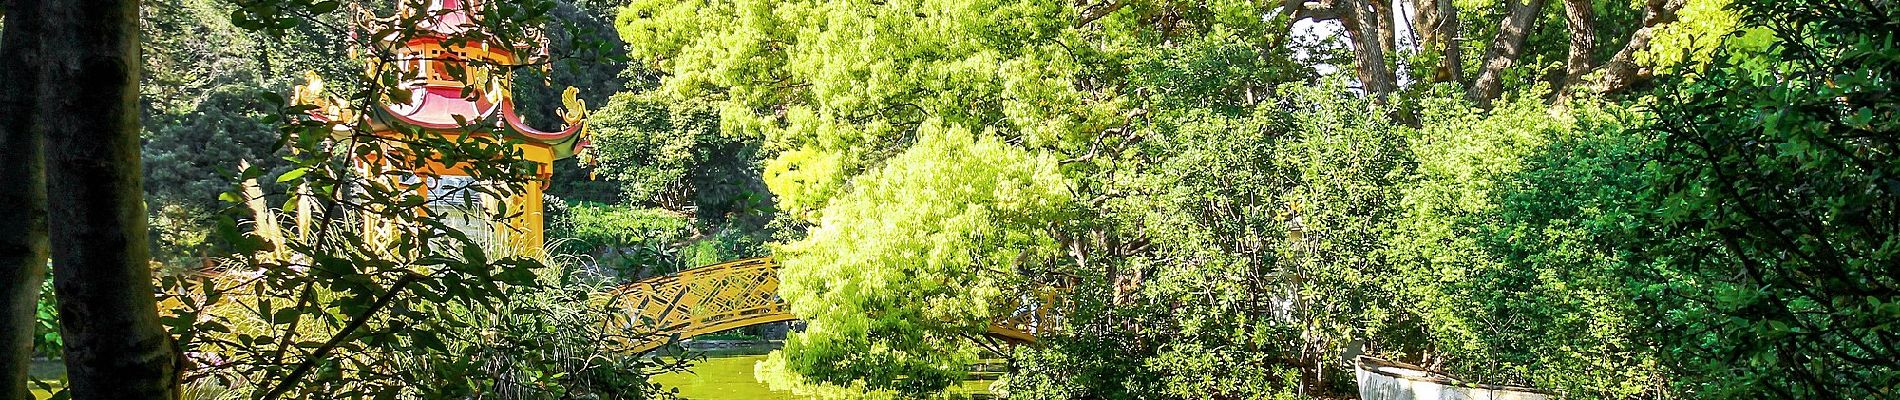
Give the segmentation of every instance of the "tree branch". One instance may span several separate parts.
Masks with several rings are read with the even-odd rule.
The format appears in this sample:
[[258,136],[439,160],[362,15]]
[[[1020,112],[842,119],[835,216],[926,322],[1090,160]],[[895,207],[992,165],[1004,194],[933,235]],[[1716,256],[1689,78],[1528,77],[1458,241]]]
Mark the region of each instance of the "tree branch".
[[1487,106],[1502,93],[1502,75],[1505,70],[1512,66],[1523,50],[1526,37],[1535,28],[1534,24],[1547,0],[1510,0],[1510,13],[1501,23],[1501,27],[1486,51],[1479,74],[1468,90],[1468,97],[1482,106]]
[[363,313],[356,316],[339,331],[297,365],[293,371],[278,381],[262,399],[275,399],[280,397],[298,383],[321,361],[325,360],[326,356],[342,343],[347,340],[373,317],[378,314],[392,302],[405,288],[423,276],[419,274],[408,273],[391,284],[390,288],[372,303]]
[[1583,76],[1599,71],[1603,74],[1590,84],[1590,90],[1599,93],[1610,93],[1623,90],[1639,82],[1649,80],[1653,71],[1638,65],[1635,60],[1636,54],[1648,49],[1657,29],[1678,19],[1677,13],[1685,4],[1686,0],[1648,0],[1645,4],[1645,14],[1642,27],[1632,34],[1627,44],[1603,65],[1594,71],[1578,75],[1577,81],[1581,82]]
[[1075,27],[1083,27],[1124,7],[1128,4],[1129,0],[1107,0],[1107,1],[1088,6],[1082,10],[1079,18],[1075,24]]
[[1291,21],[1297,21],[1309,19],[1316,21],[1336,20],[1343,17],[1340,5],[1333,0],[1310,1],[1298,0],[1283,0],[1282,13],[1291,16]]

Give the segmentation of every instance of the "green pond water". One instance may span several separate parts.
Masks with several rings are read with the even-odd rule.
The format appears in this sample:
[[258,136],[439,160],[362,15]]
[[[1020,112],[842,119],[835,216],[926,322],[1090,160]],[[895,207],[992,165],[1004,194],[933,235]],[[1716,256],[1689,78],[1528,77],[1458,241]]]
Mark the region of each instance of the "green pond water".
[[[766,357],[762,355],[736,355],[706,358],[693,367],[691,372],[665,374],[654,377],[655,381],[667,387],[678,389],[681,397],[693,400],[801,400],[808,398],[783,391],[773,391],[765,384],[757,381],[754,376],[754,365]],[[969,380],[954,390],[961,393],[979,395],[988,394],[989,380]]]

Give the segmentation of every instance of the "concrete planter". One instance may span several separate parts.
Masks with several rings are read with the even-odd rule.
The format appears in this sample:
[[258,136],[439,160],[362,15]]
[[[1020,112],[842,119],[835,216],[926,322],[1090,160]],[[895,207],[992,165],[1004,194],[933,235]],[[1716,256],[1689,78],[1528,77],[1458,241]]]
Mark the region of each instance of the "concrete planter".
[[1549,400],[1552,396],[1529,388],[1506,386],[1474,384],[1458,381],[1447,376],[1425,370],[1417,366],[1366,356],[1356,358],[1356,374],[1361,400]]

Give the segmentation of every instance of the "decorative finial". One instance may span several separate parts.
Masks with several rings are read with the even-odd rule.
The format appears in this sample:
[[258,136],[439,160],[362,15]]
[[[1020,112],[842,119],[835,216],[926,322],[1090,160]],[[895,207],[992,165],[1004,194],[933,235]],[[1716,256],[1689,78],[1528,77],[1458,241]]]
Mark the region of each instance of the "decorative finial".
[[564,109],[558,113],[569,126],[575,126],[581,124],[586,115],[586,110],[584,101],[578,98],[578,88],[570,86],[563,92],[563,101]]

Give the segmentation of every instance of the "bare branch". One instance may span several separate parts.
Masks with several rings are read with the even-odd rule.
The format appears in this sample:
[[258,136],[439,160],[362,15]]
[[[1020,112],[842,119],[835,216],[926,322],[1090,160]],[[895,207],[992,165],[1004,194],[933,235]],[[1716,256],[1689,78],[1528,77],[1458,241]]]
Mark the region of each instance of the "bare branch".
[[1284,0],[1282,7],[1282,14],[1291,15],[1291,21],[1309,20],[1322,21],[1336,20],[1343,18],[1342,7],[1334,0],[1309,1],[1297,0]]
[[302,378],[314,369],[318,363],[327,360],[327,356],[346,340],[352,338],[356,331],[369,322],[370,319],[381,314],[384,309],[404,290],[423,275],[409,273],[398,279],[361,314],[357,315],[327,341],[317,348],[263,396],[266,400],[279,398],[296,385],[303,382]]

